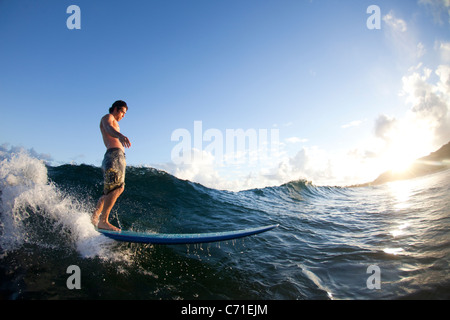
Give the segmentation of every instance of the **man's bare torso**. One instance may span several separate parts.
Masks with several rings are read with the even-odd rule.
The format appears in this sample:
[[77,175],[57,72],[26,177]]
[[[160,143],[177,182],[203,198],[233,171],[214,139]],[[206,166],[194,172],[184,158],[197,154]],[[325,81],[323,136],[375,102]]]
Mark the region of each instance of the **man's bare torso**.
[[103,140],[104,143],[107,149],[116,148],[120,148],[124,152],[124,148],[122,144],[119,140],[119,139],[112,136],[108,133],[105,127],[105,125],[111,125],[116,131],[120,132],[120,128],[118,123],[111,114],[106,114],[102,119],[100,123],[100,129],[102,134]]

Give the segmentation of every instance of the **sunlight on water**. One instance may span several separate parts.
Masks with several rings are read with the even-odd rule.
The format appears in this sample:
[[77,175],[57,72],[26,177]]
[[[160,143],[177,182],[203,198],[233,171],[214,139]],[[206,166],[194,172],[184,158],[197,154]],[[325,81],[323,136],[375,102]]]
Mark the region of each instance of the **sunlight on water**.
[[388,184],[390,194],[394,197],[395,203],[394,208],[397,210],[407,209],[411,206],[410,202],[414,185],[409,181],[395,181],[397,182],[392,182]]
[[391,234],[394,238],[399,237],[406,234],[405,229],[406,229],[410,226],[409,225],[408,223],[404,223],[395,228],[394,230],[390,231]]
[[396,255],[405,254],[405,252],[403,248],[385,248],[383,251],[388,254]]

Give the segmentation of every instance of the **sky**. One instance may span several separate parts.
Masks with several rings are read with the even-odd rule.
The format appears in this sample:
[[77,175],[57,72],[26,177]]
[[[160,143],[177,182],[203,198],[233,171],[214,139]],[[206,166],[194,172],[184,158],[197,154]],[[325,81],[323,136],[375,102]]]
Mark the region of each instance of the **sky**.
[[[120,124],[121,132],[131,140],[132,147],[126,151],[128,165],[153,167],[209,187],[234,191],[280,184],[303,178],[317,185],[347,185],[371,181],[387,169],[403,170],[411,160],[431,153],[450,140],[450,2],[446,0],[276,0],[149,0],[145,1],[55,0],[0,0],[0,145],[2,150],[24,149],[54,165],[69,163],[100,166],[105,150],[99,130],[99,121],[115,100],[125,100],[130,108]],[[67,10],[74,4],[80,11]]]

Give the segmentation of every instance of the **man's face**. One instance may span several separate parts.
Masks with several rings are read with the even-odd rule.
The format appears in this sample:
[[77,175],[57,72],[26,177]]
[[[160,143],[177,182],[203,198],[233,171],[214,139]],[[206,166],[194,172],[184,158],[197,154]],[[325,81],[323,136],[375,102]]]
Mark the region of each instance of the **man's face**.
[[120,107],[122,108],[115,108],[114,112],[113,113],[114,118],[118,121],[122,120],[125,115],[127,111],[125,107]]

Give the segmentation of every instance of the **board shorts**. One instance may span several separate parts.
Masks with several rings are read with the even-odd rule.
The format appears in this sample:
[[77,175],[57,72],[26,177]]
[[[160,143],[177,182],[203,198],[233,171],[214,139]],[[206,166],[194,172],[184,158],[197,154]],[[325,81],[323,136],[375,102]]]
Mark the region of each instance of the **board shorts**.
[[104,179],[104,194],[106,195],[116,189],[121,187],[125,185],[125,174],[126,162],[125,153],[119,148],[111,148],[106,151],[102,164],[102,167]]

